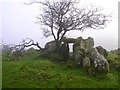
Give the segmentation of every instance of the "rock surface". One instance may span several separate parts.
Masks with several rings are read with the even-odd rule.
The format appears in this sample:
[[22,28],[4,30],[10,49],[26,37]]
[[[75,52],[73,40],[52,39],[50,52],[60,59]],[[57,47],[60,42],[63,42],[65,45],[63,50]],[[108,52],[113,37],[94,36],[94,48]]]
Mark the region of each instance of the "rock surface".
[[[79,37],[76,41],[73,46],[73,51],[75,52],[73,52],[75,55],[76,61],[79,61],[76,63],[83,62],[83,59],[87,57],[86,56],[90,54],[93,49],[94,46],[94,42],[93,38],[89,37],[86,39],[81,38],[83,37]],[[82,63],[81,65],[83,65]],[[79,55],[79,56],[78,57],[78,55]]]
[[90,53],[92,50],[94,46],[94,42],[93,38],[89,37],[86,39],[81,38],[83,37],[79,37],[76,41],[73,46],[73,51],[74,53],[77,47],[78,47],[82,50],[84,51],[81,51],[85,54]]
[[67,61],[69,57],[69,47],[67,43],[62,43],[64,44],[61,44],[59,52],[59,54],[63,57],[64,61]]
[[86,56],[83,60],[83,69],[85,69],[87,71],[90,66],[91,62],[90,64],[90,59]]
[[109,55],[108,54],[107,50],[102,47],[103,46],[100,46],[96,47],[96,48],[100,54],[104,56],[105,58]]
[[[78,39],[68,38],[64,38],[60,46],[58,56],[61,56],[58,58],[61,58],[66,61],[69,59],[69,45],[67,44],[72,43],[73,43],[73,56],[75,60],[77,66],[83,67],[83,69],[85,69],[88,73],[90,70],[90,73],[107,73],[109,70],[109,65],[106,59],[106,58],[108,54],[107,52],[103,47],[99,46],[95,48],[94,47],[94,39],[90,37],[86,38],[88,39],[84,39],[81,37],[76,38]],[[56,53],[56,47],[57,49],[55,41],[50,41],[52,42],[48,42],[45,46],[45,48],[43,52],[43,53],[47,55],[51,53]]]
[[89,37],[85,40],[85,53],[90,53],[93,49],[94,45],[94,41],[93,38]]
[[101,46],[94,48],[94,42],[93,38],[89,37],[86,39],[81,38],[83,37],[79,37],[76,41],[73,46],[73,51],[75,52],[73,52],[75,56],[75,60],[77,64],[78,66],[78,64],[83,67],[86,71],[89,71],[85,69],[89,69],[89,67],[92,67],[95,73],[107,73],[109,70],[109,65],[106,59],[104,58],[107,57],[107,51],[102,47]]
[[[51,42],[46,43],[45,47],[42,53],[43,56],[48,56],[49,58],[49,55],[52,56],[53,59],[54,57],[55,56],[56,59],[56,56],[58,56],[59,60],[61,57],[61,61],[62,59],[66,61],[67,61],[69,57],[69,47],[67,43],[64,43],[60,45],[59,50],[58,52],[57,49],[56,42],[55,41],[51,41]],[[52,54],[56,54],[54,55],[50,55]],[[59,55],[57,55],[57,54],[58,54]]]
[[45,47],[45,51],[49,53],[51,52],[55,52],[56,48],[56,44],[55,41],[51,41],[51,42],[46,43]]
[[78,49],[75,53],[75,61],[78,66],[82,66],[82,62],[84,61],[82,61],[84,57],[83,58],[83,53],[79,50]]
[[94,67],[96,71],[96,72],[101,73],[105,73],[109,71],[109,65],[107,61],[104,57],[104,56],[99,53],[95,47],[94,49],[91,53],[91,59],[93,63]]

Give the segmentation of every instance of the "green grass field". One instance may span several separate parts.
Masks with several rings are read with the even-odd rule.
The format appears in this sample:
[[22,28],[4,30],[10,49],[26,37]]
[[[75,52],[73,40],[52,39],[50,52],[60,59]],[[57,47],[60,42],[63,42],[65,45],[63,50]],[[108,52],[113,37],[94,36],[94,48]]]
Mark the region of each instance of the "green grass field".
[[100,77],[94,77],[90,75],[83,71],[84,70],[73,65],[72,67],[69,67],[69,63],[68,62],[64,63],[56,63],[49,60],[40,58],[38,59],[32,60],[34,59],[24,58],[26,59],[22,60],[16,61],[18,60],[10,61],[4,61],[4,59],[2,64],[3,68],[2,79],[2,84],[3,88],[117,88],[118,86],[118,72],[114,70],[110,70],[108,74],[107,72],[106,78],[105,76],[102,80]]

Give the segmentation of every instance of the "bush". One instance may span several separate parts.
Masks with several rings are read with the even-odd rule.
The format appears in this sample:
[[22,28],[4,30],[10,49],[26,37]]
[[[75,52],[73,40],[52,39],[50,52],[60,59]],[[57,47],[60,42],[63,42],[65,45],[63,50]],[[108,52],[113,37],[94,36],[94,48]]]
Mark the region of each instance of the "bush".
[[2,52],[2,60],[8,61],[15,60],[16,59],[13,54],[13,53]]
[[120,71],[120,56],[114,53],[110,52],[107,59],[109,64],[110,69],[111,69],[115,70]]
[[40,57],[40,51],[39,51],[35,49],[30,49],[26,51],[22,59],[26,59],[33,60],[41,58]]
[[116,61],[112,61],[108,64],[110,65],[110,69],[112,69],[120,71],[120,62],[119,62],[115,60]]

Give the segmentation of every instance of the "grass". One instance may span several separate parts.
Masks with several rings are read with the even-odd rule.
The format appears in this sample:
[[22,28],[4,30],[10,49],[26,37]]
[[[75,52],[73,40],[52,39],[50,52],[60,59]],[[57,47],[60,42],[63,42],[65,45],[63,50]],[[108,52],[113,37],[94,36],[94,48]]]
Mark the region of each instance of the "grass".
[[91,76],[85,72],[80,68],[74,66],[74,65],[71,67],[69,67],[69,63],[68,62],[64,63],[56,63],[46,59],[38,58],[40,59],[34,59],[33,57],[33,60],[28,58],[29,59],[26,58],[23,60],[16,61],[18,60],[10,61],[3,61],[3,71],[2,76],[3,84],[2,82],[3,88],[117,88],[118,86],[118,73],[119,72],[110,70],[110,71],[106,76],[104,79],[101,79]]
[[115,60],[120,57],[117,55],[117,54],[109,52],[107,59],[111,60]]
[[[116,88],[119,86],[118,83],[118,71],[115,69],[110,68],[110,70],[107,74],[106,76],[98,76],[94,77],[85,72],[82,68],[77,67],[72,61],[64,62],[59,63],[51,61],[50,60],[39,57],[39,52],[33,50],[28,52],[27,52],[24,57],[19,60],[10,60],[6,57],[3,58],[2,67],[2,87],[5,88]],[[107,59],[111,62],[110,64],[112,68],[116,63],[119,64],[119,59],[116,60],[117,57],[118,59],[117,55],[114,55],[110,53]],[[113,64],[114,60],[116,62]]]

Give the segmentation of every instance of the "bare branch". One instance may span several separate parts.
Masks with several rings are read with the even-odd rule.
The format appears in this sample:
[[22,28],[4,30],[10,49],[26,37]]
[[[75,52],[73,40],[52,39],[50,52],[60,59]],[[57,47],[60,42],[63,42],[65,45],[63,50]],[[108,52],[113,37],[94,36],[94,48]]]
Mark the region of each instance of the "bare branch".
[[89,8],[77,8],[75,2],[72,2],[72,0],[64,0],[57,2],[44,1],[44,2],[35,1],[30,3],[30,4],[37,3],[41,5],[43,5],[43,13],[39,16],[36,18],[38,19],[40,24],[48,27],[49,29],[50,30],[43,29],[43,35],[46,37],[48,37],[52,35],[53,36],[55,41],[57,42],[61,42],[62,39],[66,33],[66,32],[74,30],[85,31],[83,30],[91,28],[94,29],[103,29],[105,28],[107,23],[110,21],[108,17],[111,17],[108,15],[103,14],[99,11],[103,10],[101,8],[97,8],[92,6]]

